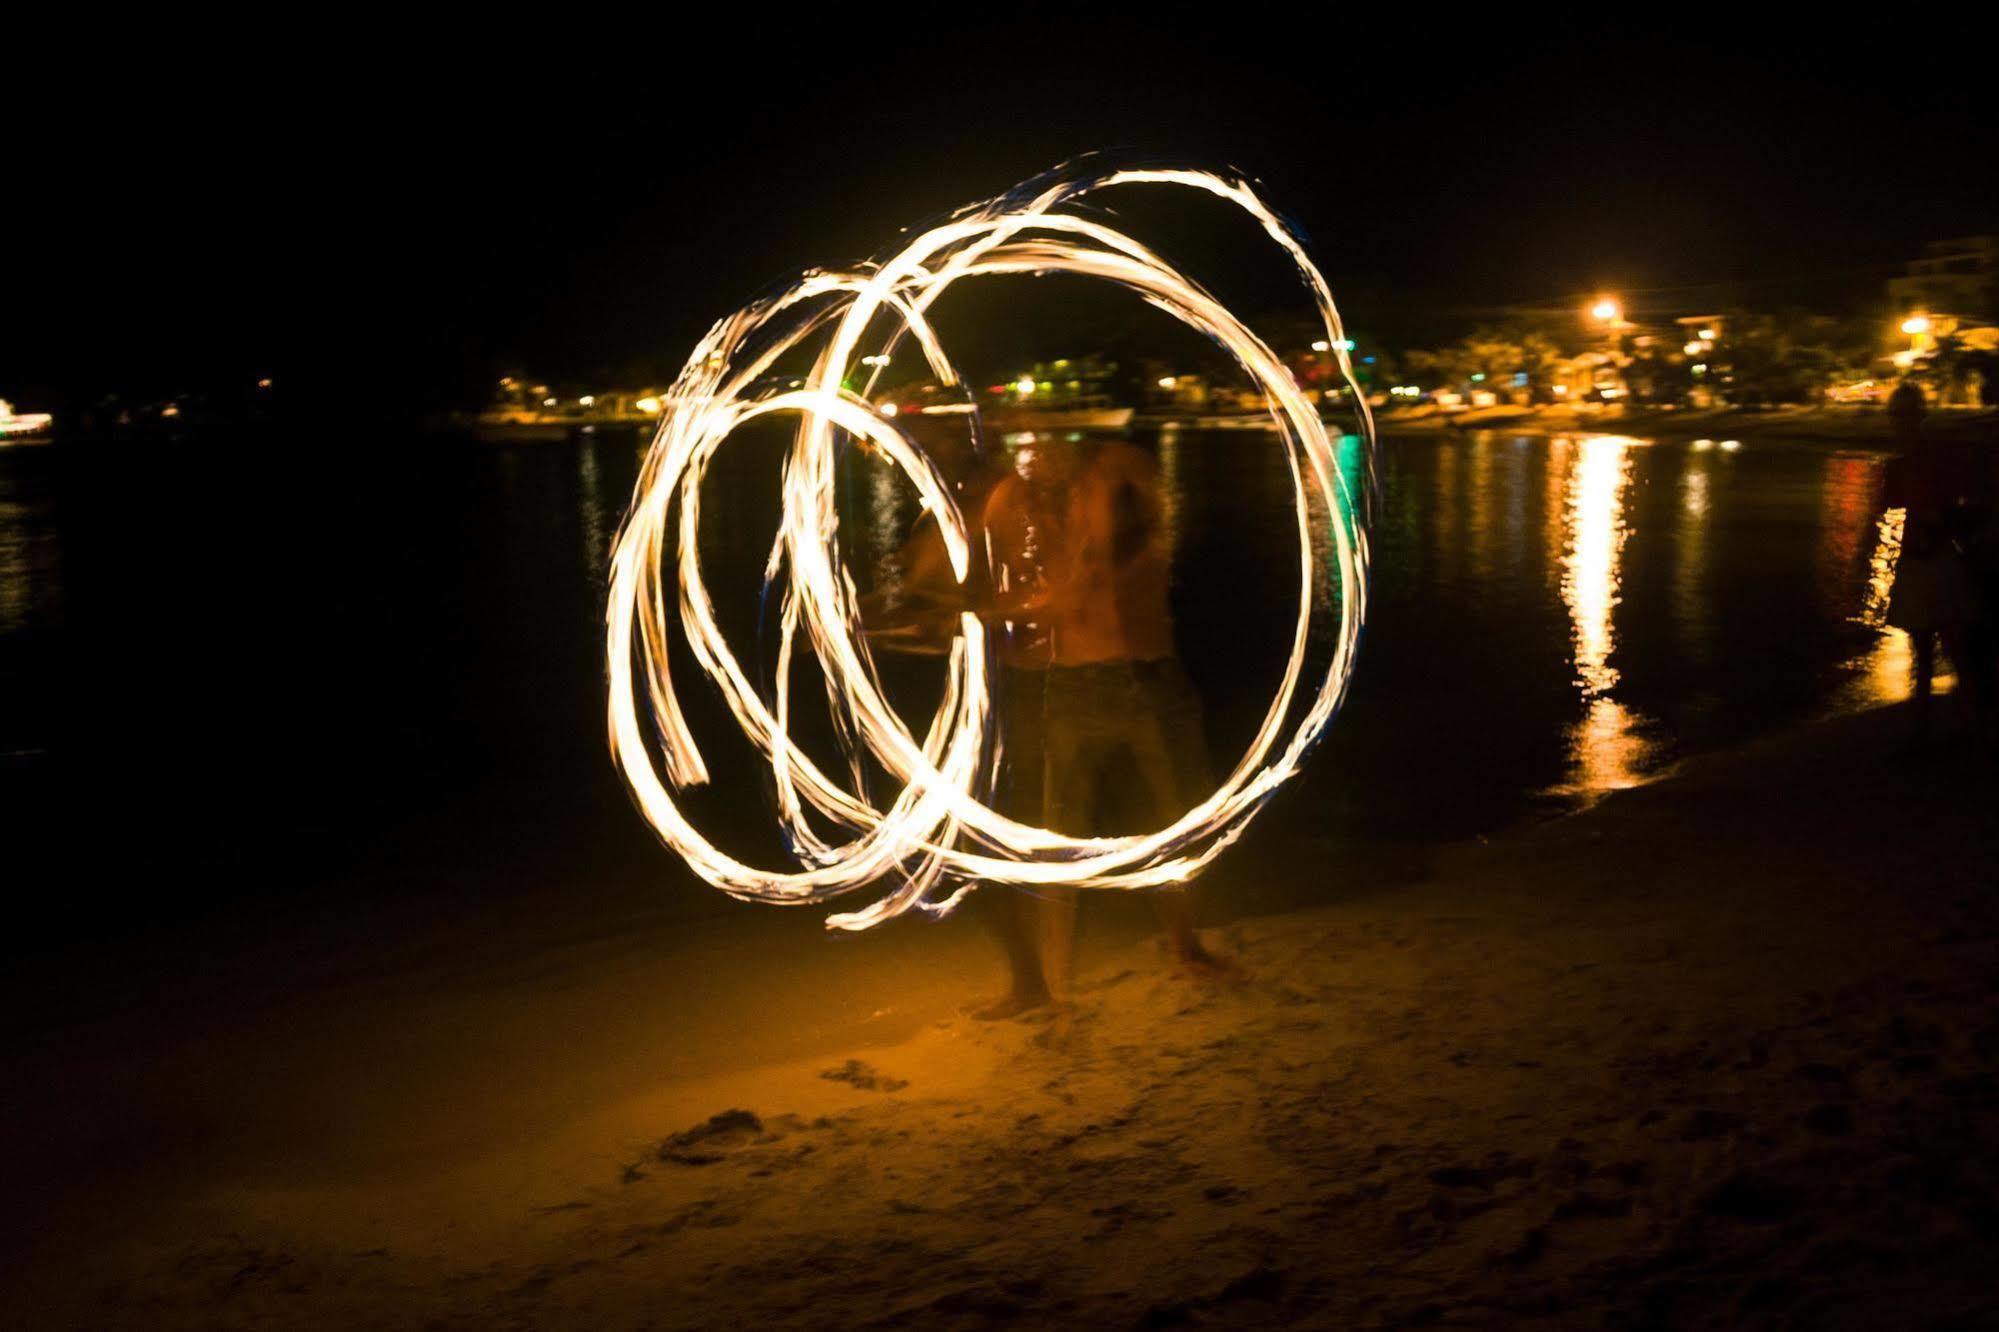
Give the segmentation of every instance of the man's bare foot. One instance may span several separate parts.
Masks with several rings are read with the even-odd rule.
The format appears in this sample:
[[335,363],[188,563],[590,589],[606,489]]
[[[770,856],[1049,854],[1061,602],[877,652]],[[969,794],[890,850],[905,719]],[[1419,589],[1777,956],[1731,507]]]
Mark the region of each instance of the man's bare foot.
[[1076,1010],[1073,1004],[1065,1002],[1052,1002],[1046,1010],[1046,1024],[1032,1037],[1032,1043],[1039,1048],[1054,1050],[1067,1050],[1074,1040],[1076,1027]]
[[1191,947],[1177,950],[1175,960],[1177,969],[1189,978],[1204,984],[1233,986],[1243,984],[1249,978],[1245,969],[1233,959],[1211,952],[1198,943]]
[[1015,990],[997,999],[965,1009],[968,1016],[980,1021],[996,1021],[1009,1020],[1047,1007],[1052,1001],[1046,989],[1025,991]]

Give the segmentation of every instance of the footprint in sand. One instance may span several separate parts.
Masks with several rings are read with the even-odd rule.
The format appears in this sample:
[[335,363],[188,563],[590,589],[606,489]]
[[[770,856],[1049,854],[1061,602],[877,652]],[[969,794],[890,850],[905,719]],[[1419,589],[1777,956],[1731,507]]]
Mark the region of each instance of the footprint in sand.
[[849,1059],[843,1064],[835,1068],[822,1071],[819,1076],[825,1080],[845,1083],[859,1090],[892,1093],[907,1087],[909,1081],[884,1075],[870,1065],[858,1059]]
[[758,1140],[764,1133],[763,1121],[752,1112],[741,1109],[731,1109],[716,1114],[704,1123],[671,1136],[660,1143],[656,1157],[662,1162],[688,1166],[708,1165],[721,1161],[731,1152]]

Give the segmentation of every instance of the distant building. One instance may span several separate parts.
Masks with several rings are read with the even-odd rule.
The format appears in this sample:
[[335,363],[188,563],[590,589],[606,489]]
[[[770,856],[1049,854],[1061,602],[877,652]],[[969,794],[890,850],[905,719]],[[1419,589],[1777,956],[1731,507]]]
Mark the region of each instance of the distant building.
[[1726,316],[1716,313],[1681,316],[1675,318],[1674,323],[1679,328],[1682,339],[1687,342],[1697,341],[1712,344],[1718,339],[1726,321]]
[[1680,352],[1688,369],[1690,380],[1686,389],[1686,405],[1701,409],[1719,406],[1723,401],[1721,386],[1709,366],[1724,329],[1726,317],[1720,313],[1678,316],[1674,321],[1678,329]]
[[1887,293],[1898,314],[1921,312],[1986,322],[1999,317],[1999,235],[1982,235],[1930,243],[1924,257],[1910,262],[1906,274],[1888,280]]

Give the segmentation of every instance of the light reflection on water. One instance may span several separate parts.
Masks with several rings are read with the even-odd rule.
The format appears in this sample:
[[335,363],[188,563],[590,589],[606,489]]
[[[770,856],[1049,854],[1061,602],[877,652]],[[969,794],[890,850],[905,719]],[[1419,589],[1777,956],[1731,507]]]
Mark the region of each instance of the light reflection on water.
[[[1892,517],[1875,524],[1881,458],[1801,447],[1663,443],[1612,435],[1533,438],[1480,434],[1386,443],[1374,604],[1361,686],[1372,669],[1376,706],[1396,711],[1405,734],[1437,728],[1430,747],[1464,746],[1479,724],[1475,705],[1526,715],[1558,742],[1559,760],[1481,758],[1526,788],[1584,800],[1662,776],[1688,751],[1736,740],[1761,725],[1899,700],[1907,693],[1907,638],[1881,623],[1893,562]],[[1207,652],[1212,707],[1255,697],[1254,619],[1282,624],[1292,561],[1289,479],[1275,445],[1265,436],[1172,428],[1154,438],[1182,601],[1181,633],[1194,664]],[[849,519],[867,527],[862,541],[876,579],[893,580],[898,538],[915,514],[907,494],[874,484]],[[1483,692],[1466,678],[1450,693],[1421,682],[1430,671],[1470,652],[1484,670]],[[1337,461],[1350,484],[1359,485],[1359,441],[1344,437]],[[1418,672],[1379,664],[1408,648],[1426,658]],[[1314,588],[1314,610],[1330,609],[1335,587]],[[1317,549],[1319,568],[1332,568],[1329,549]]]
[[[1642,779],[1647,746],[1639,731],[1640,719],[1612,696],[1621,674],[1611,660],[1616,645],[1614,613],[1620,602],[1620,560],[1628,534],[1624,498],[1632,472],[1628,454],[1634,441],[1614,436],[1587,437],[1575,445],[1563,514],[1565,539],[1561,593],[1573,625],[1575,682],[1586,713],[1570,733],[1573,760],[1572,787],[1588,793],[1631,787]],[[1570,441],[1555,440],[1558,449]]]
[[608,494],[599,453],[602,446],[593,435],[580,442],[578,463],[580,528],[586,565],[608,564],[611,547],[613,501]]
[[[1720,447],[1604,436],[1545,439],[1477,433],[1386,441],[1373,547],[1375,584],[1350,705],[1286,806],[1317,835],[1444,836],[1500,826],[1555,791],[1565,802],[1654,778],[1690,752],[1723,746],[1801,719],[1906,697],[1908,641],[1881,623],[1899,529],[1873,512],[1882,459],[1803,446]],[[570,448],[383,451],[350,465],[353,499],[330,499],[300,551],[327,553],[299,575],[356,617],[333,642],[348,653],[340,676],[313,651],[291,655],[286,687],[354,697],[358,713],[403,718],[393,744],[451,762],[473,717],[492,771],[589,795],[610,789],[600,739],[602,563],[638,464],[638,442],[599,436]],[[61,469],[0,458],[0,754],[92,745],[49,718],[87,716],[94,693],[52,710],[79,662],[115,659],[127,610],[108,571],[147,567],[159,553],[187,550],[172,596],[148,586],[157,635],[195,625],[182,689],[213,690],[216,724],[230,725],[229,697],[205,661],[255,659],[270,627],[241,589],[240,568],[266,546],[253,465],[191,452],[129,480],[125,461],[69,457]],[[1157,454],[1175,562],[1175,608],[1186,666],[1205,697],[1212,748],[1224,760],[1266,707],[1298,604],[1291,478],[1273,439],[1253,432],[1181,429],[1138,440]],[[717,578],[738,569],[753,634],[756,582],[771,549],[771,478],[729,463],[710,492]],[[889,579],[916,508],[892,470],[855,464],[842,505],[845,546],[861,581]],[[219,732],[215,743],[254,752],[262,740],[246,710],[240,738]],[[410,672],[438,662],[429,694],[405,693]],[[354,513],[382,509],[384,494],[396,499],[355,543]],[[1359,444],[1345,439],[1337,461],[1358,485]],[[127,521],[90,521],[110,497]],[[435,797],[413,774],[411,807]]]
[[1712,461],[1703,453],[1689,453],[1680,481],[1680,506],[1674,522],[1675,564],[1672,585],[1674,613],[1683,625],[1688,655],[1699,667],[1712,667],[1716,647],[1709,620],[1700,613],[1705,586],[1709,576],[1709,538],[1713,482]]
[[1889,596],[1899,558],[1906,514],[1900,506],[1885,510],[1876,521],[1873,547],[1868,562],[1868,578],[1864,599],[1858,619],[1869,627],[1885,627]]
[[[1889,596],[1900,555],[1906,510],[1896,506],[1880,514],[1874,525],[1874,536],[1868,560],[1864,601],[1855,621],[1878,632],[1872,647],[1864,656],[1864,667],[1856,683],[1848,687],[1849,706],[1864,706],[1873,701],[1899,701],[1912,693],[1913,651],[1907,632],[1886,624]],[[1955,682],[1954,669],[1945,657],[1934,685],[1936,693],[1948,693]]]
[[1618,603],[1618,563],[1628,531],[1624,516],[1623,495],[1629,480],[1628,442],[1611,437],[1582,439],[1579,458],[1571,469],[1565,506],[1566,536],[1561,593],[1573,621],[1577,685],[1585,701],[1607,696],[1620,678],[1610,659],[1614,643],[1613,612]]
[[46,655],[35,648],[60,632],[64,598],[64,562],[54,495],[41,481],[46,460],[39,458],[0,466],[0,761],[38,757],[46,752],[52,709],[47,696],[54,673]]
[[[1652,441],[1615,436],[1533,438],[1483,433],[1387,441],[1373,613],[1355,707],[1390,706],[1402,735],[1356,744],[1378,762],[1399,762],[1399,749],[1452,751],[1536,790],[1586,798],[1665,775],[1683,756],[1809,717],[1897,702],[1909,694],[1908,639],[1881,622],[1896,546],[1894,517],[1876,523],[1883,457],[1800,445]],[[1425,783],[1437,781],[1435,766],[1407,761]],[[1536,738],[1559,734],[1554,754]]]
[[61,605],[60,571],[60,548],[51,507],[46,498],[35,495],[30,488],[11,483],[0,476],[0,636],[30,629],[38,619],[54,615]]

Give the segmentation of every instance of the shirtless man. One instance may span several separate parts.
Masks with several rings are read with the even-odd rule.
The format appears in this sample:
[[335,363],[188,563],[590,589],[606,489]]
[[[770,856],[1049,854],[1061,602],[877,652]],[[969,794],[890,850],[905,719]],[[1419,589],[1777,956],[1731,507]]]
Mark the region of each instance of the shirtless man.
[[[1008,734],[1011,816],[1027,821],[1036,803],[1037,767],[1040,822],[1070,836],[1091,836],[1135,829],[1104,826],[1113,780],[1123,769],[1135,772],[1142,799],[1134,815],[1148,827],[1164,826],[1206,796],[1211,786],[1198,702],[1178,663],[1168,596],[1171,558],[1151,456],[1123,440],[1095,445],[1029,443],[1016,453],[1016,470],[993,489],[982,514],[994,579],[993,613],[1002,630],[1002,724]],[[1077,899],[1074,888],[1022,890],[1007,947],[1012,969],[1012,992],[980,1014],[1000,1018],[1047,1004],[1064,1007],[1072,1000]],[[1236,968],[1207,951],[1195,929],[1192,898],[1184,887],[1151,889],[1178,964],[1196,977],[1231,978]]]
[[[986,567],[968,599],[991,626],[996,658],[995,697],[1004,748],[997,808],[1019,822],[1048,826],[1072,836],[1103,835],[1113,780],[1123,770],[1135,771],[1141,798],[1123,814],[1153,828],[1177,818],[1211,790],[1198,700],[1179,667],[1168,598],[1171,561],[1154,464],[1147,453],[1121,440],[1093,446],[1031,437],[1017,443],[1010,468],[990,486],[967,486],[967,508],[977,511]],[[981,897],[1008,956],[1009,992],[972,1013],[999,1020],[1072,1000],[1077,890],[1041,887]],[[951,579],[933,526],[921,522],[905,548],[904,608],[900,625],[884,624],[877,637],[911,647],[926,635],[947,634],[967,596]],[[1230,979],[1238,971],[1202,945],[1186,888],[1149,889],[1180,967],[1201,978]]]

